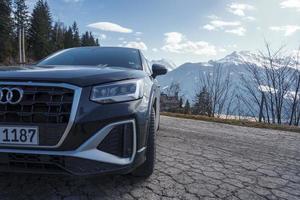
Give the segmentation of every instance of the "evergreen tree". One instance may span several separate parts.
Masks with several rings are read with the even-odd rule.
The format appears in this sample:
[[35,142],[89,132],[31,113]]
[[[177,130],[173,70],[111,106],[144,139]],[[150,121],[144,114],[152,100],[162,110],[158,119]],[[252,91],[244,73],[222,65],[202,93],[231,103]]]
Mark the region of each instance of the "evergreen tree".
[[81,46],[99,46],[99,41],[96,39],[94,37],[91,32],[86,31],[82,36],[81,39]]
[[89,43],[89,32],[87,31],[82,35],[81,40],[81,46],[90,46]]
[[[31,17],[28,11],[28,7],[26,5],[26,0],[14,0],[13,9],[12,8],[12,0],[0,0],[0,63],[5,64],[15,63],[18,59],[25,61],[25,49],[28,49],[28,57],[32,60],[38,60],[46,56],[55,51],[66,48],[81,46],[99,46],[99,40],[93,36],[92,32],[85,32],[80,38],[80,33],[76,22],[74,22],[72,26],[66,29],[62,22],[56,22],[52,28],[52,23],[50,10],[46,0],[38,0],[34,7]],[[21,55],[17,53],[21,51]],[[24,40],[22,39],[24,34]],[[28,43],[24,42],[28,40]]]
[[187,100],[184,107],[184,113],[186,114],[190,114],[191,110],[191,109],[190,105],[189,100]]
[[66,32],[65,31],[64,38],[64,48],[70,48],[74,47],[73,40],[73,32],[71,27],[70,26]]
[[94,37],[90,31],[89,34],[89,40],[88,38],[89,42],[89,46],[95,46],[96,44]]
[[53,47],[51,43],[51,32],[52,28],[51,23],[52,23],[50,10],[48,5],[46,1],[42,0],[38,0],[33,10],[31,21],[31,25],[29,30],[29,34],[30,40],[29,38],[30,46],[34,59],[38,60],[48,55],[52,52]]
[[87,34],[89,32],[84,32],[86,33],[82,34],[81,39],[81,46],[87,46],[87,37],[88,39]]
[[1,0],[0,3],[0,63],[6,63],[11,61],[13,51],[12,40],[12,35],[13,31],[12,29],[13,25],[11,15],[11,10],[12,12],[11,5],[11,0]]
[[27,42],[26,42],[28,37],[29,19],[29,15],[28,8],[25,3],[25,0],[15,0],[14,3],[14,15],[15,29],[16,31],[14,35],[15,40],[14,45],[14,50],[20,54],[21,52],[21,57],[23,57],[22,61],[25,61],[25,49],[27,49]]
[[75,20],[72,26],[73,42],[73,47],[77,47],[80,46],[80,40],[79,31],[77,26],[77,22],[76,24]]
[[15,0],[14,3],[14,9],[15,7],[14,16],[15,24],[17,29],[25,28],[25,31],[27,31],[29,26],[29,15],[28,8],[25,3],[25,0]]
[[179,102],[179,108],[182,108],[183,104],[183,100],[181,96]]
[[196,102],[194,108],[194,110],[196,113],[197,114],[211,116],[212,114],[212,106],[211,102],[210,95],[206,87],[203,87],[201,91],[196,95]]
[[51,39],[53,46],[53,51],[56,51],[64,48],[64,39],[65,29],[62,23],[58,22],[55,22],[55,23],[52,30]]

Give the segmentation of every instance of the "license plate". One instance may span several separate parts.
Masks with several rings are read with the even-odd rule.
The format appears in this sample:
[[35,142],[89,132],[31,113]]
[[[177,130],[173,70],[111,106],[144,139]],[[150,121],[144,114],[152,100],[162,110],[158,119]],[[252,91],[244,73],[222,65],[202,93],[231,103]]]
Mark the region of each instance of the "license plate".
[[39,141],[39,134],[38,127],[22,127],[4,126],[0,126],[0,144],[4,144],[23,145],[38,145]]

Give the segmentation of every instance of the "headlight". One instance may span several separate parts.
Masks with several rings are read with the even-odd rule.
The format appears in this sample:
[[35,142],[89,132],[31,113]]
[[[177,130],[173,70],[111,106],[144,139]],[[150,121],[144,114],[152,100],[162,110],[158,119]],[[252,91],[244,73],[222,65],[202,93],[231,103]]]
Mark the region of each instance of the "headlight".
[[143,83],[141,79],[137,80],[131,80],[116,82],[109,84],[95,86],[92,88],[91,99],[93,101],[101,103],[108,103],[121,102],[135,100],[141,98],[143,95]]

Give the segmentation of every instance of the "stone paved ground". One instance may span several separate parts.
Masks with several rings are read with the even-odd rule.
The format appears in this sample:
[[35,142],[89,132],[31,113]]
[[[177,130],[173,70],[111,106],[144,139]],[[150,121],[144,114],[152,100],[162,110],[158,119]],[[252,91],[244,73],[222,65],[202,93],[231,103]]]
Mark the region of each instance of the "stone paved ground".
[[0,176],[0,199],[133,199],[264,199],[300,199],[300,134],[270,130],[247,128],[213,123],[179,119],[167,117],[161,117],[161,128],[157,140],[158,145],[157,152],[157,163],[155,173],[147,181],[129,176],[111,176],[82,179],[59,176],[20,175],[12,174]]

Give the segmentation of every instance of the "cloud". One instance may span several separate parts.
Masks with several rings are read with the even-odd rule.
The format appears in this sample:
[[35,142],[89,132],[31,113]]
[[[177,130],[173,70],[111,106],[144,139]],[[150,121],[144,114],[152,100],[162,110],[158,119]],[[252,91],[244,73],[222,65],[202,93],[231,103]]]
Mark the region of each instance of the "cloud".
[[229,48],[237,48],[239,46],[236,44],[230,44],[225,47]]
[[184,35],[178,32],[169,32],[164,34],[165,36],[165,43],[163,47],[161,49],[166,52],[175,53],[190,53],[198,55],[202,55],[211,56],[216,55],[218,51],[216,47],[204,41],[191,41],[187,39]]
[[98,37],[102,40],[104,40],[108,37],[104,34],[100,34],[99,36],[101,37]]
[[280,8],[294,8],[298,10],[299,12],[300,10],[300,0],[281,0],[280,6],[282,7]]
[[96,22],[98,23],[93,23],[88,25],[88,27],[94,28],[97,29],[104,31],[116,32],[123,33],[131,33],[134,31],[131,29],[123,27],[120,25],[114,23],[108,22]]
[[95,33],[93,32],[94,35],[100,40],[106,40],[107,39],[107,35],[105,34],[99,33]]
[[235,3],[233,3],[228,6],[228,11],[234,14],[235,15],[240,16],[244,16],[246,15],[245,12],[246,11],[254,10],[255,8],[254,6],[247,4]]
[[241,26],[241,22],[237,21],[229,21],[217,20],[213,20],[208,24],[204,25],[203,28],[210,31],[214,31],[223,30],[227,33],[231,33],[240,36],[244,36],[246,32],[246,30],[245,28]]
[[215,15],[210,15],[206,17],[213,20],[215,20],[219,19],[219,17]]
[[269,27],[270,30],[280,32],[284,32],[285,37],[286,36],[290,36],[294,34],[296,32],[300,30],[300,26],[294,25],[288,25],[284,26],[273,26]]
[[242,19],[244,19],[248,21],[255,21],[257,19],[255,17],[251,16],[247,16]]
[[246,29],[243,27],[239,27],[235,29],[226,30],[225,32],[234,34],[240,36],[244,36],[246,32]]
[[229,21],[217,20],[213,20],[208,24],[204,25],[203,28],[210,31],[214,30],[223,29],[226,27],[232,27],[239,26],[242,24],[238,21]]
[[210,24],[207,24],[202,27],[205,29],[211,31],[216,29],[216,27]]
[[135,36],[139,36],[143,34],[142,32],[135,32]]
[[133,41],[131,42],[127,42],[125,45],[125,47],[134,48],[146,51],[148,50],[148,48],[144,42],[140,41],[140,42]]
[[158,52],[158,49],[156,48],[152,48],[153,53],[154,52]]

